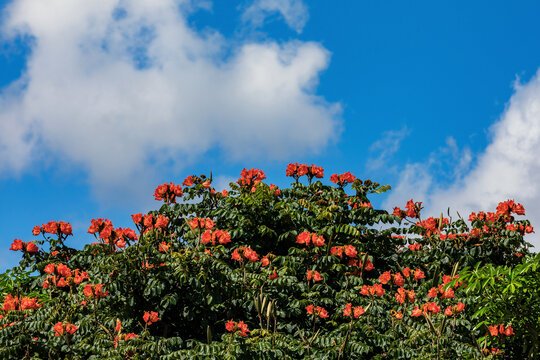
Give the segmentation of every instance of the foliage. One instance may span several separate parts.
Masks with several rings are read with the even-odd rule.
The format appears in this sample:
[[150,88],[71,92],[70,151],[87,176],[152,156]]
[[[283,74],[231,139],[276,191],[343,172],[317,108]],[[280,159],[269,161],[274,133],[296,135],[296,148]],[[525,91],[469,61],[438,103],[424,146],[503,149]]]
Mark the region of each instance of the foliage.
[[[514,218],[525,213],[521,205],[506,201],[495,212],[470,216],[470,227],[464,219],[421,218],[421,203],[409,201],[404,211],[396,207],[393,214],[372,208],[369,198],[390,188],[368,180],[361,181],[349,173],[331,175],[332,186],[322,183],[323,168],[290,163],[286,174],[296,181],[286,190],[264,183],[265,174],[257,169],[243,170],[239,181],[230,184],[231,191],[215,192],[211,177],[190,175],[181,185],[164,184],[157,187],[154,198],[165,202],[158,211],[132,215],[137,230],[115,228],[108,219],[93,219],[88,231],[96,236],[97,242],[75,251],[66,244],[72,233],[70,224],[52,221],[34,228],[32,233],[45,239],[30,242],[14,241],[12,249],[23,253],[18,267],[2,278],[4,301],[0,335],[0,358],[51,359],[255,359],[443,359],[518,356],[520,338],[529,341],[523,351],[537,355],[532,345],[538,332],[538,304],[530,299],[529,320],[518,320],[518,313],[499,309],[524,300],[539,281],[531,265],[519,265],[522,259],[528,259],[528,245],[522,237],[533,229],[527,221]],[[517,333],[488,353],[495,342],[485,336],[485,324],[503,323],[513,325]],[[484,285],[484,279],[495,267],[505,274],[502,281]],[[461,272],[465,266],[468,270],[465,284]],[[33,247],[47,243],[48,251]]]

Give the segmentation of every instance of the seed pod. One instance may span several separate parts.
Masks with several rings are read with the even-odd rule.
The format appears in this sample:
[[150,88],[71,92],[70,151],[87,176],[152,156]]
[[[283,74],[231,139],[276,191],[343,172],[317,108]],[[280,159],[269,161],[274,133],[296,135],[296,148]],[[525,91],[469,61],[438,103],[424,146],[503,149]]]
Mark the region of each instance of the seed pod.
[[207,325],[207,341],[209,345],[212,341],[212,333],[210,325]]
[[275,300],[273,301],[271,301],[268,306],[266,317],[269,318],[271,317],[269,316],[271,316],[274,305]]

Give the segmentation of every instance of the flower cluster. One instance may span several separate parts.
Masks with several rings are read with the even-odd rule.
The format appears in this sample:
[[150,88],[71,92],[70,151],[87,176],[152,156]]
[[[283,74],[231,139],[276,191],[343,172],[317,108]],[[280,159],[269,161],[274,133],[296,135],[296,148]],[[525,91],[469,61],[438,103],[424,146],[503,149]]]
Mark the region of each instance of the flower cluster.
[[512,214],[510,213],[514,213],[518,215],[525,215],[525,210],[523,205],[519,203],[515,204],[514,200],[506,200],[508,201],[500,202],[496,208],[496,211],[497,215],[508,216]]
[[117,248],[124,248],[126,245],[126,241],[137,241],[138,237],[136,233],[133,229],[127,228],[117,228],[115,229],[111,221],[108,219],[98,218],[100,219],[92,219],[91,224],[87,232],[94,235],[97,233],[100,240],[108,244],[113,244]]
[[325,245],[325,239],[321,236],[323,235],[317,235],[316,233],[312,233],[305,231],[297,235],[297,239],[296,243],[303,244],[307,246],[309,246],[311,242],[312,244],[316,246],[321,246]]
[[406,290],[402,287],[401,287],[399,288],[398,288],[396,293],[395,296],[396,300],[399,304],[403,304],[407,298],[409,302],[414,303],[415,299],[415,294],[414,290]]
[[211,219],[207,218],[199,218],[195,217],[195,218],[191,220],[188,222],[189,226],[193,229],[206,229],[210,230],[214,228],[215,224],[214,223]]
[[286,170],[286,176],[294,177],[297,181],[300,176],[307,175],[310,181],[313,178],[319,178],[319,179],[324,177],[324,171],[322,167],[316,166],[312,164],[311,166],[305,165],[307,164],[289,163]]
[[42,233],[47,233],[55,235],[72,235],[72,227],[69,222],[57,221],[50,221],[40,226],[35,226],[32,231],[33,235],[37,236]]
[[393,215],[400,217],[402,219],[406,217],[415,218],[419,217],[420,211],[422,208],[421,204],[423,203],[421,202],[414,202],[413,199],[410,199],[405,206],[406,210],[403,210],[398,207],[394,207]]
[[[354,266],[360,268],[358,269],[362,269],[363,265],[362,261],[358,259],[350,259],[348,263],[349,266]],[[364,268],[366,271],[370,271],[374,269],[375,268],[373,264],[369,258],[366,261],[366,263]]]
[[103,298],[109,295],[108,291],[103,292],[102,289],[104,285],[105,284],[95,284],[97,285],[86,284],[83,290],[84,295],[89,298],[97,298],[95,299]]
[[2,310],[6,311],[15,310],[19,310],[36,309],[42,305],[39,303],[37,298],[22,297],[20,300],[18,296],[13,296],[9,293],[5,298],[3,303]]
[[37,253],[39,249],[38,249],[37,245],[32,242],[24,242],[20,239],[14,239],[13,243],[11,245],[10,250],[17,251],[22,250],[23,252],[32,253]]
[[249,247],[239,247],[234,250],[231,257],[234,261],[235,260],[243,262],[247,260],[251,262],[255,262],[259,260],[258,254],[253,250]]
[[251,187],[251,190],[254,191],[256,185],[266,178],[265,173],[261,170],[255,168],[248,170],[244,168],[241,172],[241,176],[237,182],[240,186],[247,187]]
[[217,229],[218,230],[210,231],[212,230],[207,230],[202,234],[201,243],[205,244],[208,243],[212,243],[212,246],[216,246],[216,240],[218,243],[223,245],[231,242],[231,238],[230,234],[226,231]]
[[247,337],[250,331],[248,328],[247,324],[242,321],[236,322],[235,321],[231,319],[231,320],[227,321],[225,325],[226,330],[232,333],[235,333],[243,337]]
[[195,184],[201,184],[204,189],[206,189],[210,188],[212,182],[211,178],[207,178],[203,175],[200,177],[192,175],[189,176],[188,175],[184,181],[183,180],[183,185],[187,187],[193,186]]
[[57,322],[54,326],[53,328],[55,333],[55,336],[61,336],[65,334],[67,335],[71,335],[79,328],[73,324],[67,322],[63,323],[61,322]]
[[373,295],[379,296],[379,297],[384,295],[385,294],[385,290],[383,288],[381,284],[375,284],[370,286],[366,285],[363,285],[361,289],[360,294],[366,296],[375,296]]
[[509,336],[514,335],[514,333],[513,329],[510,324],[505,328],[503,324],[498,324],[500,325],[488,326],[489,332],[491,336]]
[[320,281],[324,280],[323,279],[320,273],[316,271],[311,270],[307,270],[307,279],[308,281],[312,280],[316,282]]
[[145,311],[143,315],[143,319],[148,326],[160,320],[158,312],[150,311],[151,312]]
[[56,264],[52,263],[48,263],[43,270],[46,274],[53,275],[46,278],[43,283],[43,288],[48,288],[51,286],[55,286],[60,288],[70,286],[74,284],[79,284],[83,281],[89,279],[87,273],[79,269],[75,269],[73,272],[67,265],[60,263]]
[[176,185],[172,182],[168,184],[166,183],[158,186],[155,190],[154,195],[155,199],[159,201],[164,199],[168,203],[176,203],[176,197],[182,197],[183,193],[181,185]]
[[306,310],[308,314],[320,317],[321,318],[327,318],[329,317],[328,313],[324,308],[320,306],[314,307],[314,305],[313,304],[306,306]]
[[359,317],[365,313],[365,310],[360,306],[355,307],[353,308],[351,303],[347,303],[349,304],[346,304],[343,314],[343,316],[348,317],[354,316],[354,318],[358,318]]
[[330,253],[332,255],[334,255],[340,258],[342,258],[344,253],[348,257],[352,258],[356,258],[358,254],[357,250],[356,249],[353,245],[346,245],[342,246],[335,246],[331,248]]
[[144,215],[144,216],[140,213],[132,215],[131,216],[137,227],[143,230],[144,233],[154,229],[162,229],[166,228],[169,222],[168,218],[162,215],[155,216],[151,214]]
[[330,177],[330,181],[342,187],[346,186],[348,183],[352,183],[356,179],[354,175],[353,175],[349,172],[348,172],[338,175],[339,174],[334,174]]

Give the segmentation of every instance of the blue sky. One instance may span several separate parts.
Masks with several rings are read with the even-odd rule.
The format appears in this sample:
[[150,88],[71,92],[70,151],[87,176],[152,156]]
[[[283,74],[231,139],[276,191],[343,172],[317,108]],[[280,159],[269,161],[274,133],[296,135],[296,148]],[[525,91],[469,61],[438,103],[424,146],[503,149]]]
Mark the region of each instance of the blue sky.
[[[349,171],[356,175],[392,185],[393,191],[372,201],[386,209],[412,198],[425,202],[427,212],[437,214],[448,206],[461,212],[493,209],[497,202],[511,197],[524,204],[533,225],[540,222],[540,161],[535,154],[540,144],[540,81],[536,75],[540,64],[540,29],[537,24],[540,4],[534,1],[508,2],[504,1],[446,2],[279,0],[212,1],[164,0],[150,2],[113,0],[76,2],[24,0],[0,1],[0,207],[0,245],[7,249],[14,238],[32,240],[31,227],[52,220],[70,221],[74,228],[73,247],[92,240],[86,233],[91,218],[107,217],[117,226],[131,226],[130,214],[160,206],[151,196],[156,185],[168,181],[181,182],[186,175],[213,172],[219,188],[236,178],[243,167],[257,167],[266,171],[270,182],[286,186],[285,169],[288,162],[307,162],[323,166],[327,175]],[[0,271],[18,262],[17,253],[5,251],[0,257]],[[534,234],[528,240],[540,245]]]

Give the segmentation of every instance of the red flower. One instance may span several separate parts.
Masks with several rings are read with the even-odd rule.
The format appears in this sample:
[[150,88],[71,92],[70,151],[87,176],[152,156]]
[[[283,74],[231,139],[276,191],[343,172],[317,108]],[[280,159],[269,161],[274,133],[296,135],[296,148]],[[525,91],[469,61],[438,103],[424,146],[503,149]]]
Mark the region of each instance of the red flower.
[[86,297],[94,297],[94,296],[99,299],[105,297],[109,295],[109,291],[103,292],[102,290],[102,286],[103,288],[104,284],[100,284],[92,285],[88,284],[84,286],[83,292]]
[[44,272],[48,274],[52,274],[53,273],[55,269],[55,265],[51,263],[47,265],[46,265],[44,269]]
[[307,313],[309,314],[313,314],[314,312],[314,306],[312,303],[310,306],[309,304],[306,308]]
[[249,260],[250,262],[254,262],[259,260],[257,253],[249,247],[239,247],[233,251],[231,258],[234,260],[240,261]]
[[395,318],[398,319],[402,319],[403,317],[403,315],[401,311],[400,311],[396,313],[395,314]]
[[59,274],[64,277],[70,277],[72,276],[71,269],[65,265],[60,263],[60,264],[57,265],[56,269],[58,273]]
[[438,288],[434,287],[432,287],[428,292],[428,297],[433,298],[437,297],[438,292]]
[[263,180],[266,179],[265,173],[261,170],[257,169],[252,169],[248,170],[244,168],[241,173],[241,177],[238,179],[237,183],[241,186],[247,187],[251,187],[259,183]]
[[55,332],[55,336],[59,336],[63,335],[64,331],[64,327],[62,323],[61,322],[57,322],[54,326],[53,328]]
[[21,301],[20,306],[21,310],[34,309],[36,309],[41,306],[38,304],[38,300],[37,298],[33,298],[23,297],[23,298]]
[[342,187],[348,184],[348,183],[352,183],[355,179],[355,178],[356,177],[349,172],[341,174],[340,175],[334,174],[330,177],[330,181],[337,184]]
[[165,242],[162,242],[160,243],[158,248],[160,252],[167,252],[170,246],[170,245]]
[[165,183],[157,187],[154,193],[155,200],[164,200],[170,203],[176,203],[176,197],[179,197],[183,196],[182,189],[180,185],[176,185],[172,182],[168,184]]
[[391,279],[391,272],[389,271],[387,271],[382,274],[381,274],[379,278],[379,282],[382,284],[387,284]]
[[342,258],[343,254],[343,248],[340,246],[333,246],[330,251],[331,255],[334,255],[338,257]]
[[405,295],[405,290],[402,288],[398,288],[398,292],[395,295],[396,301],[401,304],[405,301],[406,293]]
[[452,316],[453,314],[451,307],[447,307],[444,313],[444,315],[448,316]]
[[274,268],[273,274],[272,274],[268,277],[272,280],[273,280],[279,277],[279,276]]
[[430,302],[432,303],[428,303],[428,305],[427,309],[433,313],[435,314],[440,312],[441,310],[441,308],[434,302]]
[[343,315],[343,316],[348,317],[350,317],[352,313],[352,305],[351,303],[347,303],[344,310]]
[[131,215],[132,218],[135,224],[138,225],[142,223],[142,213],[139,213]]
[[231,319],[232,320],[227,321],[225,325],[227,331],[232,332],[234,330],[235,326],[235,322]]
[[23,243],[21,239],[14,239],[13,243],[11,245],[10,250],[17,251],[22,250],[23,248]]
[[158,215],[155,226],[157,228],[163,228],[167,227],[169,220],[168,218],[163,216],[164,215]]
[[459,312],[463,311],[464,307],[465,309],[465,304],[461,303],[463,302],[458,302],[458,304],[456,306],[456,311]]
[[357,252],[353,245],[346,245],[344,249],[345,255],[349,256],[347,257],[355,258],[357,256]]
[[65,222],[61,221],[59,222],[60,228],[60,230],[62,234],[67,235],[72,235],[72,227],[70,224],[70,223]]
[[76,269],[74,273],[74,282],[77,284],[79,284],[83,281],[89,279],[88,274],[85,272],[78,269]]
[[410,316],[417,317],[419,316],[422,315],[422,311],[420,310],[418,306],[415,306],[413,310],[412,311],[412,315]]
[[393,278],[394,282],[397,286],[402,286],[404,285],[404,281],[403,277],[400,273],[396,273]]
[[249,332],[247,325],[242,321],[241,321],[236,324],[240,333],[239,335],[243,337],[244,337],[248,336],[248,332]]
[[36,225],[33,229],[32,232],[33,235],[36,236],[40,234],[42,230],[41,227]]
[[418,281],[420,279],[424,279],[425,277],[425,276],[424,272],[419,269],[416,269],[414,272],[414,277],[415,281]]
[[404,268],[402,272],[403,273],[403,277],[404,276],[407,278],[409,278],[410,274],[410,270],[407,266],[406,268]]
[[360,306],[354,308],[353,313],[354,318],[358,318],[359,317],[365,313],[365,310]]
[[55,324],[53,328],[55,332],[55,336],[62,336],[64,333],[72,335],[74,332],[79,328],[73,324],[67,323],[67,321],[64,325],[62,322],[59,322]]
[[504,331],[504,335],[507,336],[515,335],[514,334],[513,329],[509,324]]
[[194,183],[194,181],[193,176],[189,175],[191,176],[187,176],[185,180],[183,181],[183,185],[188,187],[193,185]]
[[315,282],[320,281],[324,280],[323,279],[318,271],[307,270],[307,280],[314,280]]
[[498,336],[498,326],[496,325],[494,326],[488,326],[489,331],[491,336]]
[[270,260],[266,257],[268,256],[264,256],[261,260],[261,266],[263,266],[264,267],[269,265],[270,264]]
[[143,317],[143,319],[148,326],[160,320],[160,319],[157,312],[151,311],[152,312],[145,311]]
[[312,234],[306,231],[304,231],[297,236],[297,240],[296,242],[300,244],[305,244],[306,246],[309,245],[311,240]]
[[30,253],[34,253],[38,252],[38,247],[32,242],[28,242],[26,245],[26,252]]
[[319,314],[317,315],[321,318],[327,318],[329,317],[328,313],[323,307],[317,306],[317,308],[315,310],[315,314]]

